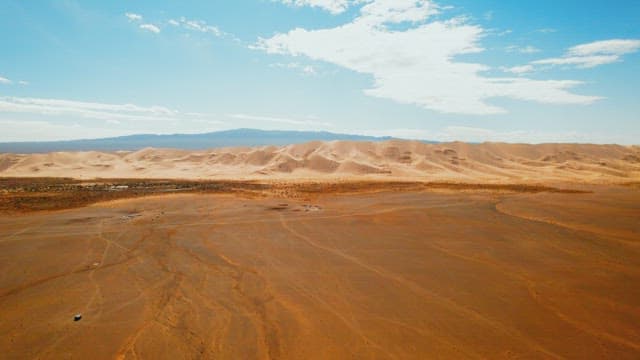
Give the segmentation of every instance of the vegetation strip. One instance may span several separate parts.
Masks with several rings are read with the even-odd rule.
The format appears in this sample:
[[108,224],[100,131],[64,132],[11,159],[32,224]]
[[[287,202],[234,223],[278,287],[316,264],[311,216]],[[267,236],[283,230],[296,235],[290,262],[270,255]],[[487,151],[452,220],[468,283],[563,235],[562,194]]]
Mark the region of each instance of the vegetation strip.
[[415,191],[437,189],[464,191],[501,191],[531,193],[545,192],[566,193],[586,193],[582,190],[564,189],[540,185],[506,184],[474,184],[468,183],[377,181],[297,182],[222,181],[208,181],[148,179],[106,179],[80,180],[68,178],[0,178],[0,212],[26,212],[75,208],[89,205],[98,202],[153,195],[179,193],[236,193],[254,196],[278,195],[292,198],[334,193],[334,194],[357,193],[377,191]]

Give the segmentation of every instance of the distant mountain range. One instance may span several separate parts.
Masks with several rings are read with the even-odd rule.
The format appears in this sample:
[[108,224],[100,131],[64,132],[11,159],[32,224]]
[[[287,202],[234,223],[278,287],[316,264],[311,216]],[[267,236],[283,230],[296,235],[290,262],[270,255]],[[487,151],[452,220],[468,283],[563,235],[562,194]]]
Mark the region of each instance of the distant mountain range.
[[9,153],[34,153],[58,151],[106,151],[129,150],[134,151],[148,147],[161,148],[173,148],[194,150],[224,147],[274,145],[285,145],[319,140],[320,141],[346,140],[357,141],[381,141],[393,139],[389,137],[377,137],[357,135],[341,134],[326,132],[296,131],[269,131],[253,129],[237,129],[199,134],[183,134],[161,135],[144,134],[108,138],[64,141],[29,142],[14,142],[0,143],[0,152]]

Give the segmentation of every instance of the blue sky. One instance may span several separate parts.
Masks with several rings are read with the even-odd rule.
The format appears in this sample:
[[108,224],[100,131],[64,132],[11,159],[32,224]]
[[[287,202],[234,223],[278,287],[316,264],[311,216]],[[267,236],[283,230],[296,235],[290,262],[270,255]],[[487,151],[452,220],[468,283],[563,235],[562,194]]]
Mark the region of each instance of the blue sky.
[[0,141],[49,140],[104,137],[140,133],[197,133],[243,127],[266,129],[316,130],[439,140],[533,142],[582,142],[640,144],[640,2],[635,0],[603,1],[392,0],[80,1],[29,1],[5,0],[0,8]]

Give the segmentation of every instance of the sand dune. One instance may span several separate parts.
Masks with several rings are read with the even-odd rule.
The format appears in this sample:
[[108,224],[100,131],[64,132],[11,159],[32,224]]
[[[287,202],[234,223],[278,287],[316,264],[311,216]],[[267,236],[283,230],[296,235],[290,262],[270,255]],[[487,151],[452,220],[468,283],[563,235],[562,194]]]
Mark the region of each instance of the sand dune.
[[[640,148],[614,145],[429,144],[406,141],[378,142],[314,142],[280,147],[230,148],[201,151],[146,149],[134,152],[65,152],[26,155],[0,154],[0,176],[25,176],[30,178],[0,180],[0,239],[0,352],[6,358],[87,358],[104,359],[171,358],[234,359],[585,359],[596,358],[637,359],[640,352],[640,237]],[[211,178],[215,181],[87,180],[47,179],[42,176],[89,178]],[[577,183],[632,183],[628,186]],[[409,179],[428,182],[377,181]],[[573,182],[556,187],[552,182]]]
[[0,176],[38,177],[111,178],[182,178],[187,179],[220,178],[259,179],[267,178],[290,179],[328,179],[362,177],[367,178],[443,181],[521,182],[564,181],[594,183],[619,183],[637,181],[640,177],[640,148],[636,146],[578,144],[516,144],[494,143],[472,144],[458,142],[438,144],[394,140],[383,142],[355,142],[351,141],[313,142],[279,147],[269,146],[250,148],[225,148],[200,151],[148,148],[133,152],[58,152],[42,154],[0,154]]

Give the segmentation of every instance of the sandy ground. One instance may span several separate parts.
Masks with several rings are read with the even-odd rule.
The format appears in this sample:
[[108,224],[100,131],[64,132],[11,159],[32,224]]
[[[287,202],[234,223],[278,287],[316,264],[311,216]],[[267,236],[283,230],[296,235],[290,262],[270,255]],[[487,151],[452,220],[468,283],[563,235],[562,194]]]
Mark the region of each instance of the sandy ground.
[[[0,217],[0,354],[7,359],[37,358],[148,359],[214,358],[219,359],[337,359],[341,358],[402,359],[514,358],[523,359],[640,359],[640,189],[631,187],[596,186],[591,194],[464,192],[449,191],[381,192],[373,194],[323,195],[313,199],[249,198],[236,195],[166,195],[101,203],[78,209]],[[75,313],[83,313],[81,321],[72,321]]]
[[640,146],[576,144],[542,144],[536,145],[495,143],[469,144],[460,142],[436,144],[397,140],[381,142],[357,142],[349,141],[315,142],[278,147],[274,146],[247,148],[227,148],[202,151],[190,151],[170,149],[145,149],[133,152],[61,152],[42,154],[0,154],[0,177],[71,177],[83,179],[104,178],[224,179],[246,180],[251,179],[311,180],[326,179],[398,179],[406,181],[447,181],[481,183],[527,183],[544,181],[594,183],[619,183],[640,181]]

